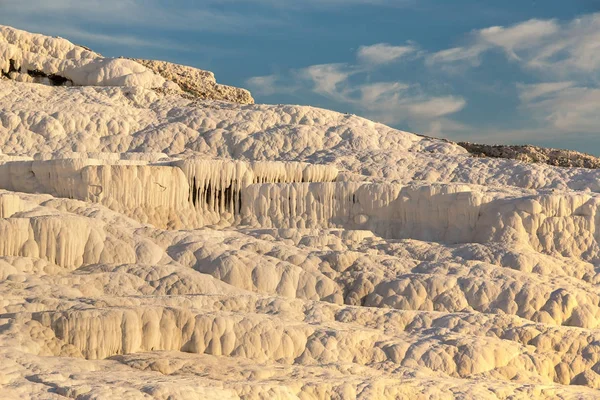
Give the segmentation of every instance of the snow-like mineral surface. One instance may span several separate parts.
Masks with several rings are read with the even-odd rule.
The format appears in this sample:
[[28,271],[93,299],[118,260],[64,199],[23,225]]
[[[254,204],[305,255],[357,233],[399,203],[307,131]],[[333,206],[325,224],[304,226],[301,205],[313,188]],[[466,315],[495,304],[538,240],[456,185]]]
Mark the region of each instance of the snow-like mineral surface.
[[[196,70],[124,59],[109,59],[63,40],[0,26],[0,398],[5,399],[432,399],[600,399],[600,330],[600,171],[472,156],[458,145],[399,131],[361,118],[309,107],[258,105],[216,93],[212,75],[206,75],[206,90]],[[190,96],[190,81],[202,96]]]

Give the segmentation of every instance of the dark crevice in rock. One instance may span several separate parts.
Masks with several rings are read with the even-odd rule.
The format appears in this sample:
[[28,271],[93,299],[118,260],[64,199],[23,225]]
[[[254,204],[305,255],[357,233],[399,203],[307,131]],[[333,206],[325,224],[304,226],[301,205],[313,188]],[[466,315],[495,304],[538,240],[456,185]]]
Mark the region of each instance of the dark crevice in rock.
[[[46,74],[45,72],[35,69],[33,70],[27,70],[27,74],[31,77],[37,79],[42,79],[47,78],[52,86],[62,86],[68,83],[73,84],[72,80],[56,74]],[[9,59],[9,67],[8,71],[0,70],[2,76],[6,78],[11,79],[11,73],[21,73],[21,68],[16,68],[16,61],[13,59]]]
[[189,199],[195,207],[201,207],[201,197],[204,197],[204,206],[209,209],[215,212],[221,212],[225,211],[230,212],[236,215],[240,214],[242,201],[241,198],[241,191],[234,189],[237,187],[237,183],[234,179],[226,188],[215,188],[209,182],[205,187],[200,187],[195,177],[192,182]]
[[9,61],[9,67],[8,71],[1,70],[2,76],[6,77],[6,78],[10,79],[10,74],[14,72],[20,73],[21,72],[21,68],[16,69],[16,64],[15,60],[11,59]]
[[62,86],[64,85],[68,82],[73,83],[70,79],[54,74],[47,74],[42,71],[36,70],[28,70],[27,72],[29,76],[36,78],[48,78],[52,85],[53,86]]

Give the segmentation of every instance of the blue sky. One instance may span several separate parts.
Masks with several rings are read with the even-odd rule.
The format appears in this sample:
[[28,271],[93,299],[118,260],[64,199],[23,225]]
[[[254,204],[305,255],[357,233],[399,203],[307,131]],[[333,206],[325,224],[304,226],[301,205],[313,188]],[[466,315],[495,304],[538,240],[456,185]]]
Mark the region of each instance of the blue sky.
[[132,0],[31,0],[20,2],[0,1],[0,23],[32,31],[61,36],[110,56],[128,56],[167,60],[213,71],[221,83],[250,88],[257,102],[307,104],[357,114],[409,131],[454,139],[491,143],[528,143],[576,149],[600,155],[600,0],[215,0],[194,1]]

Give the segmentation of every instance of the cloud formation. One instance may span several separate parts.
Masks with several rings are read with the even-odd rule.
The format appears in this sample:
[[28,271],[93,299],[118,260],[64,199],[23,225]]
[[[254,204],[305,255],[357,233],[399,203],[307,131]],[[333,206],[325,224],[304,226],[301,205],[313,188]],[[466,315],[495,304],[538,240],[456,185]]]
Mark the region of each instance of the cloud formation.
[[427,65],[444,67],[450,64],[462,64],[462,66],[477,67],[481,65],[483,55],[487,52],[498,50],[502,51],[510,61],[514,61],[524,69],[549,76],[560,77],[596,73],[600,70],[600,13],[585,16],[563,23],[553,20],[542,20],[534,19],[507,27],[496,26],[470,32],[468,43],[464,46],[441,50],[427,55]]
[[565,134],[597,134],[600,126],[600,117],[597,111],[600,107],[600,13],[583,16],[569,21],[545,20],[533,19],[506,27],[496,26],[470,32],[463,46],[441,50],[425,55],[425,62],[430,69],[451,72],[465,72],[472,68],[486,68],[486,56],[493,52],[504,54],[507,61],[519,67],[532,82],[526,84],[513,82],[517,90],[519,105],[518,111],[529,119],[530,129],[520,129],[518,135],[520,140],[526,139],[537,140],[544,137],[555,137]]
[[416,48],[410,45],[406,46],[395,46],[385,43],[381,43],[369,46],[360,46],[357,53],[357,58],[359,62],[369,65],[382,65],[391,63],[400,59],[403,57],[415,52]]
[[552,129],[556,132],[567,133],[598,133],[600,125],[600,88],[579,86],[572,82],[558,82],[527,85],[518,85],[522,108],[545,126]]
[[385,43],[368,46],[361,46],[356,53],[357,64],[340,63],[314,65],[291,71],[283,75],[273,75],[250,78],[247,83],[251,90],[262,95],[297,92],[307,88],[312,92],[353,110],[362,115],[380,122],[394,125],[403,122],[414,122],[420,125],[427,121],[455,113],[463,109],[467,101],[459,96],[429,94],[419,84],[396,81],[386,81],[370,82],[370,73],[381,66],[400,61],[406,56],[416,51],[414,46],[395,46]]

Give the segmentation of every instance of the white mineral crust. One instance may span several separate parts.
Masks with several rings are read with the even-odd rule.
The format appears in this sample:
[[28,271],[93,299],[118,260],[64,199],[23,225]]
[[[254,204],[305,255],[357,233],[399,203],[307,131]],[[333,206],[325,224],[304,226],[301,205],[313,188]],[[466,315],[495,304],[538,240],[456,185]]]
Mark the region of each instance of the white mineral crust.
[[354,116],[309,107],[242,104],[252,102],[249,92],[217,85],[212,74],[168,63],[107,58],[67,41],[0,26],[0,330],[0,399],[9,399],[451,399],[600,399],[600,332],[600,172],[590,169],[564,168],[505,159],[474,157],[456,144],[403,132]]

